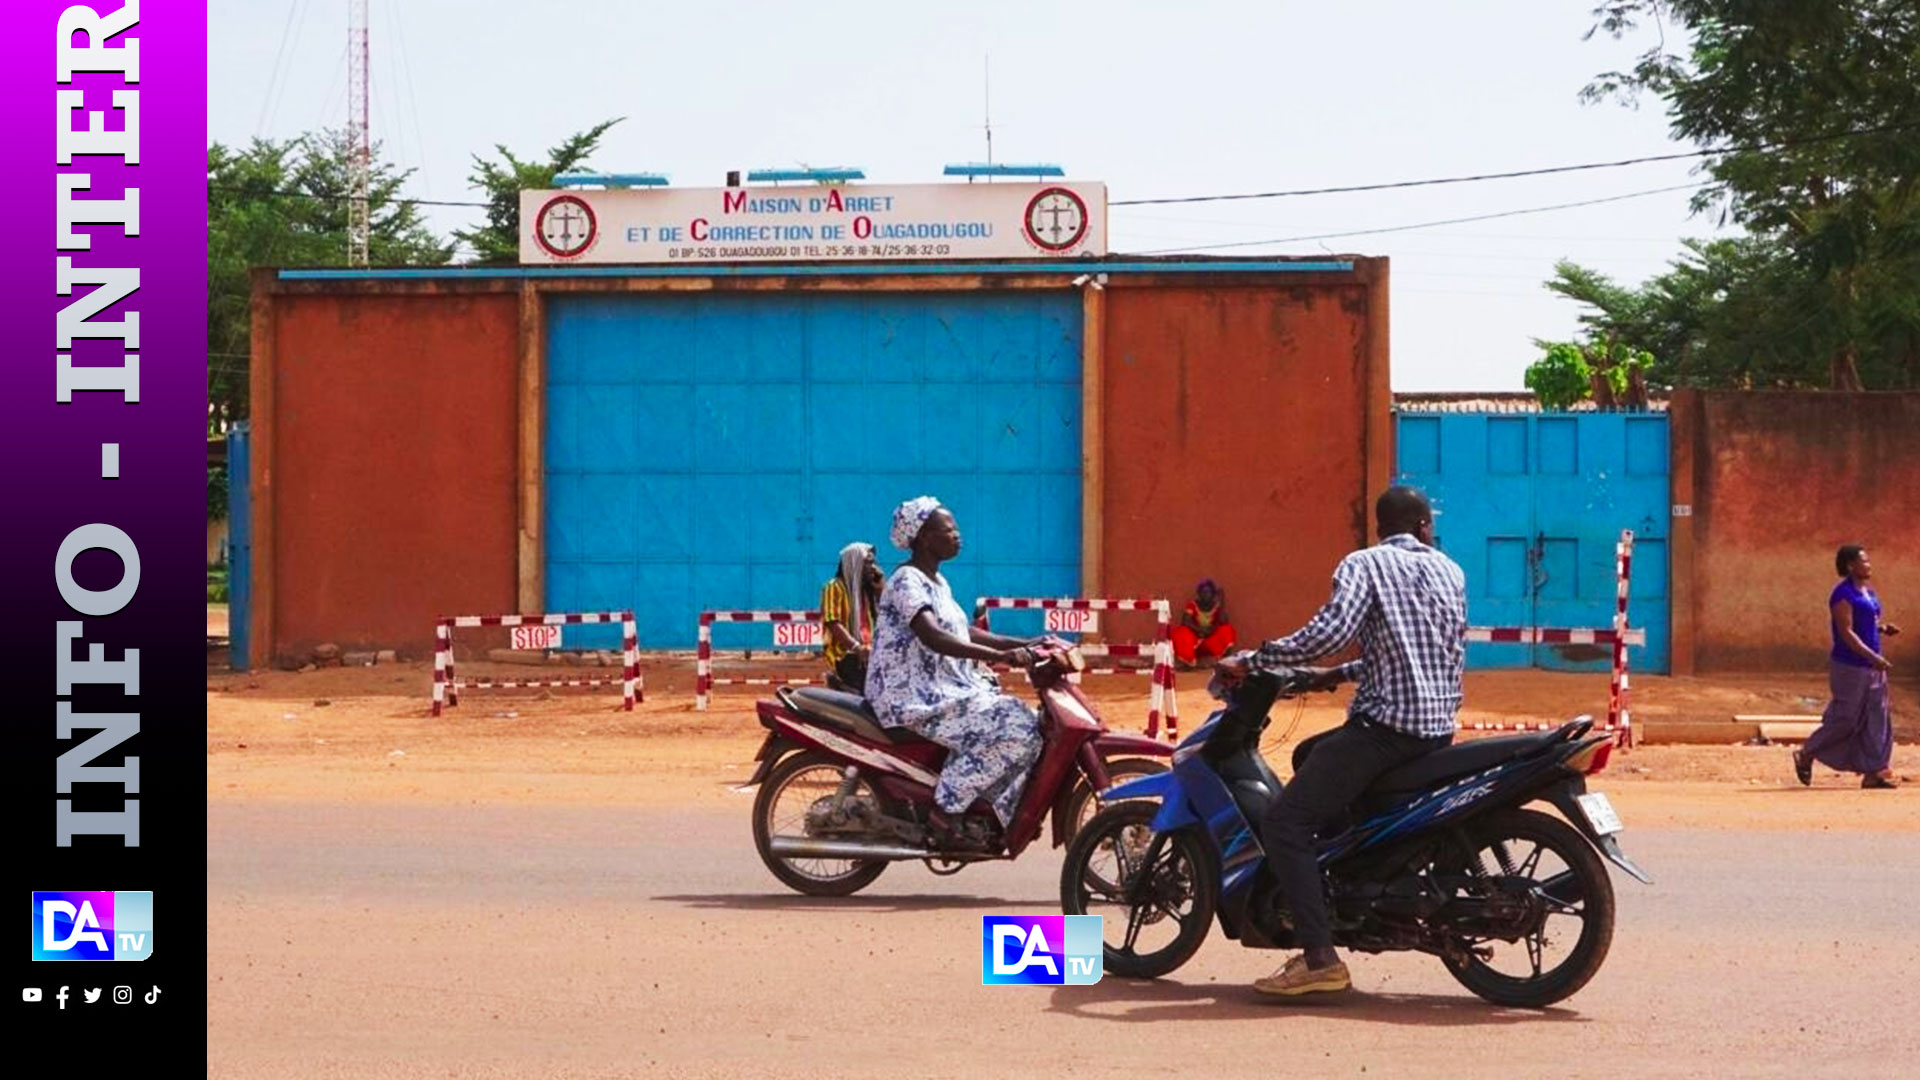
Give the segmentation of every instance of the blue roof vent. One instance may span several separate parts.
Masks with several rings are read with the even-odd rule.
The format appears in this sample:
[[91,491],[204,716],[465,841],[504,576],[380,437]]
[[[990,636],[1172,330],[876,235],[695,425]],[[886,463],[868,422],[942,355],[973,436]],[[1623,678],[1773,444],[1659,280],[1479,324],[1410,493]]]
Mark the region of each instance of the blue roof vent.
[[669,181],[666,175],[655,173],[623,173],[613,174],[591,173],[565,173],[554,177],[554,184],[559,188],[598,187],[613,189],[667,186]]
[[753,170],[748,173],[747,180],[751,183],[777,183],[783,181],[809,181],[821,183],[831,183],[865,179],[864,171],[858,168],[842,167],[803,167],[794,169],[769,169]]
[[1031,177],[1037,179],[1051,177],[1064,177],[1064,169],[1058,165],[1048,164],[959,163],[947,165],[944,170],[945,176],[966,176],[970,182],[977,177]]

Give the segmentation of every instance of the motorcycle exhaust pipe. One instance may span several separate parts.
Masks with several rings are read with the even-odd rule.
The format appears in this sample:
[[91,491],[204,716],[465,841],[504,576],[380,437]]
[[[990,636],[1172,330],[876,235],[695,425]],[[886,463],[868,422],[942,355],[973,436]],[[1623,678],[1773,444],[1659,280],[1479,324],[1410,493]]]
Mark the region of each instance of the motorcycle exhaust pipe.
[[925,859],[934,856],[934,852],[904,845],[832,840],[785,836],[770,837],[769,845],[772,855],[784,858],[809,858],[892,861]]

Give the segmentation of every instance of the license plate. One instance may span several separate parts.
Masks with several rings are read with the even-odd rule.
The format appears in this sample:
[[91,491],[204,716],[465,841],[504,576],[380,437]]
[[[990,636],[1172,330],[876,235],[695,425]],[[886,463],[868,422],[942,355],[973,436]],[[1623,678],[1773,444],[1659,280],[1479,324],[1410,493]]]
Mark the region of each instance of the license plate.
[[1596,792],[1577,795],[1577,800],[1584,814],[1596,832],[1603,836],[1614,834],[1624,830],[1624,825],[1604,794]]

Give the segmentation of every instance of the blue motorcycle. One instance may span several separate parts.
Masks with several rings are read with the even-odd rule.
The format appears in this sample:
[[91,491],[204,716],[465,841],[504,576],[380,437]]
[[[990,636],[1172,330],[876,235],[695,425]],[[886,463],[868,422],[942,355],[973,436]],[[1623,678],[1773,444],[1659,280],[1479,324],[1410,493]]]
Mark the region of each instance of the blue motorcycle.
[[[1459,982],[1481,998],[1505,1006],[1543,1007],[1573,995],[1598,972],[1612,941],[1616,900],[1602,856],[1644,884],[1651,880],[1623,853],[1616,838],[1622,826],[1604,794],[1586,792],[1586,778],[1603,770],[1615,743],[1582,716],[1548,733],[1466,740],[1381,775],[1319,847],[1335,945],[1362,952],[1417,951],[1436,955]],[[1234,684],[1218,673],[1208,691],[1225,704],[1176,749],[1172,771],[1125,781],[1103,792],[1104,808],[1081,828],[1065,856],[1061,892],[1066,914],[1105,914],[1105,971],[1113,975],[1154,978],[1171,973],[1194,955],[1216,918],[1223,933],[1250,948],[1297,948],[1293,926],[1262,849],[1258,825],[1283,786],[1259,752],[1274,701],[1304,695],[1312,677],[1303,671],[1253,673]],[[1293,754],[1296,770],[1314,745],[1309,738]],[[1558,809],[1559,817],[1526,806],[1537,800]]]

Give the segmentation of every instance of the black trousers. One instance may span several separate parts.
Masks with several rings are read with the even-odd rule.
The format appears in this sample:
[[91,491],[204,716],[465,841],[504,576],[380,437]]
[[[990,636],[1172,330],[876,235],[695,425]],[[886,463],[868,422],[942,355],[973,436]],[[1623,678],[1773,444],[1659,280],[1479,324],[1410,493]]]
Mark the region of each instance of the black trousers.
[[1263,847],[1294,920],[1297,938],[1304,948],[1331,947],[1332,939],[1316,848],[1316,836],[1325,825],[1342,817],[1351,804],[1382,772],[1448,745],[1453,737],[1419,738],[1379,724],[1361,715],[1352,715],[1345,725],[1313,739],[1304,760],[1297,761],[1294,778],[1270,805],[1261,826]]

